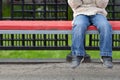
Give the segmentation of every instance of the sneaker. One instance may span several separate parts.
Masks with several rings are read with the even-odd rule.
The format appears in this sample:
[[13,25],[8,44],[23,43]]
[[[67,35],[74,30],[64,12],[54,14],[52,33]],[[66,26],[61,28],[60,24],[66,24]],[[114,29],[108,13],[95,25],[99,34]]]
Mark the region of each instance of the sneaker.
[[70,63],[72,63],[71,67],[74,69],[80,65],[80,64],[84,59],[84,57],[82,56],[73,56],[72,58],[72,62]]
[[108,68],[113,68],[112,57],[106,56],[102,56],[101,59],[102,63],[103,61],[103,66],[107,67]]

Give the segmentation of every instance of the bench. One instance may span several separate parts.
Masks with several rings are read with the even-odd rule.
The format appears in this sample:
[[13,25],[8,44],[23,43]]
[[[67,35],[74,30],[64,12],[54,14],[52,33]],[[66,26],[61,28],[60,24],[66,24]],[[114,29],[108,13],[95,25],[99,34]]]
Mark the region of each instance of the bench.
[[[0,49],[5,50],[14,50],[14,49],[18,50],[22,49],[26,50],[30,49],[39,50],[44,50],[42,49],[51,50],[68,50],[70,49],[70,45],[68,41],[68,34],[71,34],[72,25],[71,22],[73,21],[18,21],[2,20],[4,21],[0,21]],[[115,34],[120,34],[120,21],[110,21],[110,22],[112,26],[113,32],[112,32],[115,36]],[[89,26],[88,31],[87,29],[86,34],[98,34],[98,33],[97,29],[93,26]],[[118,35],[114,37],[118,39],[117,40],[117,42],[113,44],[113,50],[115,46],[116,48],[114,49],[119,50],[120,50],[120,46],[118,42],[120,42],[120,37]],[[90,45],[87,49],[91,49],[92,46],[93,48],[93,49],[97,47],[97,49],[99,45],[95,46],[94,45]],[[28,34],[29,35],[24,35],[24,34]],[[113,41],[115,41],[114,38]],[[28,40],[28,45],[27,43]],[[117,45],[115,44],[118,43]]]
[[[7,34],[18,34],[25,33],[30,34],[28,33],[37,34],[71,34],[72,25],[71,24],[72,21],[11,21],[7,20],[9,21],[5,20],[7,21],[0,21],[0,33],[2,34],[6,33],[5,34],[9,33]],[[112,26],[113,32],[113,34],[120,34],[120,21],[109,21]],[[91,34],[98,34],[98,33],[97,29],[93,26],[90,26],[87,31],[86,33]],[[13,31],[15,32],[12,32]]]
[[[71,34],[72,25],[71,22],[73,21],[11,21],[7,20],[9,21],[0,21],[0,49],[3,50],[70,50],[70,46],[68,40],[68,35]],[[113,50],[115,46],[115,50],[120,50],[120,21],[110,21],[111,26],[112,25],[113,32],[112,32],[114,37],[115,34],[115,39],[113,37],[113,41],[116,39],[117,42],[113,43]],[[95,26],[89,26],[87,32],[86,30],[86,34],[99,34]],[[96,46],[94,46],[90,44],[89,47],[85,46],[87,50],[94,49],[98,49],[98,45]],[[71,61],[71,55],[70,53],[67,57],[67,60],[70,61]],[[87,62],[90,61],[89,55],[86,55],[86,60]],[[97,41],[98,44],[98,39]],[[98,38],[98,36],[96,37]],[[90,37],[89,39],[91,39]]]

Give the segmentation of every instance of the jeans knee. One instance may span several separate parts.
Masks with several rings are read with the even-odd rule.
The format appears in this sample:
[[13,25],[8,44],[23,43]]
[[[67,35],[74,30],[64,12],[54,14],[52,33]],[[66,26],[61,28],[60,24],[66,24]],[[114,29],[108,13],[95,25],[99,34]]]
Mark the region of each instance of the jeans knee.
[[73,24],[73,28],[76,28],[78,30],[86,30],[88,26],[86,23],[82,22],[76,22],[74,23]]
[[112,28],[110,24],[105,22],[101,22],[103,23],[99,24],[99,28],[97,28],[101,31],[99,32],[105,33],[112,32]]

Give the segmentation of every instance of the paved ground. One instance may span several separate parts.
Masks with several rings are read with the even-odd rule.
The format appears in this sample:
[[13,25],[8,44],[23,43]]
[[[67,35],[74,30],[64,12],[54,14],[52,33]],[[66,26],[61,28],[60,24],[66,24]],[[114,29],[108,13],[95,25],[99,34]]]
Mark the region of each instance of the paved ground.
[[81,66],[75,69],[71,69],[69,66],[71,65],[68,63],[46,63],[44,64],[0,64],[0,80],[120,80],[120,64],[118,63],[119,64],[114,64],[114,68],[112,69],[108,69],[103,67],[101,63],[83,63],[80,65]]

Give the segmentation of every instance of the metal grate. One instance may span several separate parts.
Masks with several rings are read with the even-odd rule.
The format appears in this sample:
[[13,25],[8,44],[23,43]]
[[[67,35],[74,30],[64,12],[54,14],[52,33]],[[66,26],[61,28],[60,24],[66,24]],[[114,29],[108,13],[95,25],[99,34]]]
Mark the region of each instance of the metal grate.
[[[86,36],[85,43],[85,48],[88,50],[98,50],[99,48],[99,35],[97,34],[90,34]],[[88,41],[89,39],[89,43]]]
[[27,20],[67,20],[67,4],[66,0],[33,0],[28,2],[25,0],[21,0],[18,2],[13,1],[15,0],[11,0],[11,17],[12,21],[13,19],[22,20],[20,19],[24,20],[22,19]]
[[120,20],[120,0],[110,0],[109,3],[108,7],[107,5],[108,16],[107,16],[109,20]]
[[0,34],[0,49],[7,49],[5,50],[9,49],[7,50],[12,49],[10,50],[15,49],[13,50],[17,49],[16,50],[20,49],[24,50],[29,49],[35,50],[39,49],[37,50],[43,49],[41,50],[46,49],[48,49],[46,50],[51,49],[57,49],[55,50],[60,49],[67,49],[68,47],[68,37],[67,33],[66,35],[58,34],[53,35],[55,34]]
[[[8,0],[9,1],[9,3],[5,6],[1,4],[3,4],[3,2],[8,1],[6,0],[0,0],[0,19],[5,19],[20,20],[24,20],[22,19],[27,20],[67,20],[69,16],[69,19],[72,19],[71,14],[72,16],[72,12],[70,8],[69,10],[68,7],[67,0]],[[108,16],[107,16],[109,20],[120,20],[120,0],[109,0],[109,3],[106,9],[108,12]],[[5,14],[4,16],[4,11],[9,12],[7,16]],[[10,10],[4,7],[8,6]]]
[[113,42],[112,46],[113,44],[113,49],[118,50],[120,50],[120,35],[116,34],[114,34],[113,37]]
[[0,21],[2,18],[2,0],[0,0]]

